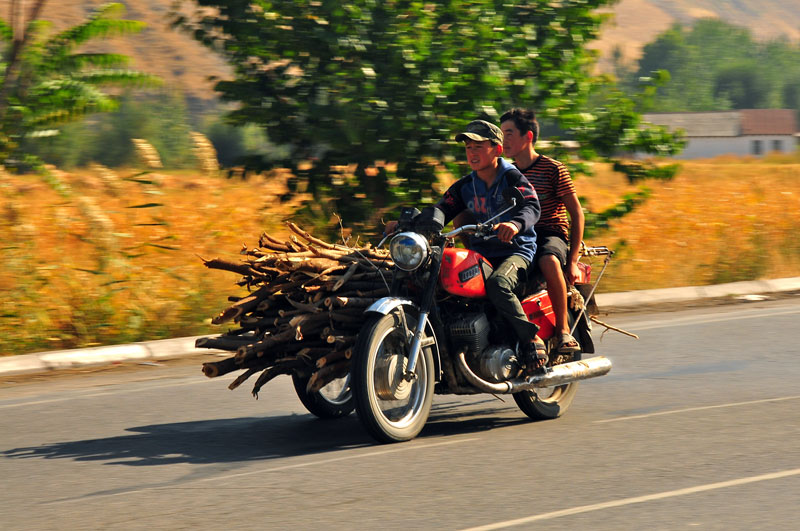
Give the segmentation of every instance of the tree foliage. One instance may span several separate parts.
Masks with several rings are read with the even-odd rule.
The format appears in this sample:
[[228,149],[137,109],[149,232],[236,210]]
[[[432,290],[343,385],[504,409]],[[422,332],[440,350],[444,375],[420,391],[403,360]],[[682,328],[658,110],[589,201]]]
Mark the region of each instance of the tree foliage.
[[0,161],[7,166],[19,166],[26,163],[26,152],[21,148],[32,139],[56,135],[61,125],[81,118],[91,113],[109,111],[116,108],[116,100],[101,88],[108,85],[130,85],[156,82],[155,77],[127,69],[128,58],[122,55],[105,53],[84,53],[79,50],[82,45],[95,39],[135,33],[143,29],[144,23],[119,18],[125,7],[118,3],[104,5],[91,14],[85,22],[54,34],[50,30],[52,24],[37,18],[47,1],[38,0],[25,22],[17,21],[18,27],[2,21],[0,33],[4,46],[0,69],[4,73],[0,83]]
[[[568,130],[579,126],[585,139],[603,138],[602,152],[610,152],[621,136],[635,136],[633,120],[610,131],[601,132],[611,117],[597,116],[585,106],[597,81],[590,72],[596,56],[586,45],[598,36],[604,17],[594,11],[614,0],[529,1],[485,0],[449,0],[428,3],[412,0],[349,0],[289,1],[197,0],[197,12],[177,15],[176,24],[192,32],[198,40],[220,51],[235,68],[235,79],[221,81],[215,86],[225,100],[239,103],[231,118],[235,123],[256,123],[266,130],[271,141],[287,147],[288,159],[277,162],[295,167],[295,172],[307,177],[312,191],[335,195],[332,166],[354,164],[356,168],[348,203],[337,205],[341,213],[350,208],[353,216],[390,190],[392,182],[410,193],[411,199],[424,200],[437,171],[431,161],[452,161],[456,152],[453,134],[475,117],[496,120],[505,109],[520,105],[538,110],[540,118],[556,122]],[[398,164],[395,177],[382,170],[368,179],[364,172],[379,160]],[[310,171],[297,168],[299,162],[312,161]],[[615,109],[608,106],[602,113],[615,114]]]
[[650,75],[652,70],[663,69],[669,72],[672,81],[659,87],[653,110],[660,111],[702,111],[772,107],[793,108],[800,112],[800,102],[796,96],[800,77],[800,46],[783,38],[765,42],[756,41],[748,29],[715,19],[702,19],[689,26],[676,24],[645,46],[637,69],[631,72],[631,79]]

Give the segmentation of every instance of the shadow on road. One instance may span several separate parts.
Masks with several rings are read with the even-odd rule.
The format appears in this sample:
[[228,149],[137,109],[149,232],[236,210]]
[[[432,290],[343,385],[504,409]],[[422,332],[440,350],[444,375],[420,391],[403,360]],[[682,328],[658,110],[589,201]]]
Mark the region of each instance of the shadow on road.
[[[52,459],[73,459],[79,461],[100,461],[110,465],[153,466],[179,463],[204,464],[262,461],[298,456],[320,454],[376,444],[363,429],[355,414],[336,420],[322,421],[310,415],[294,415],[270,417],[247,417],[139,426],[126,429],[133,434],[112,437],[52,443],[38,446],[12,449],[0,452],[3,457],[17,459],[35,458]],[[493,399],[465,405],[446,404],[435,407],[419,439],[469,434],[528,422],[524,416],[517,414],[510,418],[491,403],[505,407]]]

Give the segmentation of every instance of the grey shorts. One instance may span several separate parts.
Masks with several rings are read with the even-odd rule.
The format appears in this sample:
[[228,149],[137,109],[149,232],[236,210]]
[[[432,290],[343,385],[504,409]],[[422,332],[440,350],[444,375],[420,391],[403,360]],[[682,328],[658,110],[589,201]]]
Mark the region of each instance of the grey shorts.
[[537,238],[537,248],[535,260],[538,264],[538,260],[543,256],[548,255],[553,255],[558,259],[562,266],[562,268],[566,266],[569,249],[568,243],[561,237],[553,235],[542,235]]

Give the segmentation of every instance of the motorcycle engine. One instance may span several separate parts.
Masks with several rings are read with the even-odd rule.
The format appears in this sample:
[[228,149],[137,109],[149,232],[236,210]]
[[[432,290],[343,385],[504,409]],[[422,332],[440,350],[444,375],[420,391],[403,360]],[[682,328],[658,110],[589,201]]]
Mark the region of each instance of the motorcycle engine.
[[490,323],[484,313],[460,314],[449,322],[449,332],[452,343],[456,350],[466,347],[467,353],[477,357],[489,344]]
[[483,351],[478,358],[479,366],[479,370],[483,378],[491,382],[498,383],[505,381],[516,375],[520,368],[517,360],[517,356],[514,350],[507,346],[491,346]]
[[461,314],[449,322],[449,331],[451,340],[456,350],[466,347],[466,351],[474,362],[474,369],[486,380],[497,383],[507,380],[515,375],[519,368],[515,351],[507,345],[489,346],[490,323],[484,313]]

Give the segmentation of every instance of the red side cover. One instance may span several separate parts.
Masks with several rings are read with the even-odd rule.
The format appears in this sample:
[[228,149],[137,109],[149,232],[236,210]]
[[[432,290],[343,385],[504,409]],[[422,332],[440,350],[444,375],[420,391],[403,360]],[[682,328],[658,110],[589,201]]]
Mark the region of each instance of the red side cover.
[[547,339],[553,336],[555,328],[555,318],[550,298],[547,291],[543,290],[528,297],[522,301],[522,307],[529,320],[540,327],[538,334],[542,339]]
[[440,282],[445,291],[454,295],[472,298],[486,297],[484,272],[491,271],[491,266],[479,253],[466,249],[448,247],[443,250],[443,260],[439,277]]

